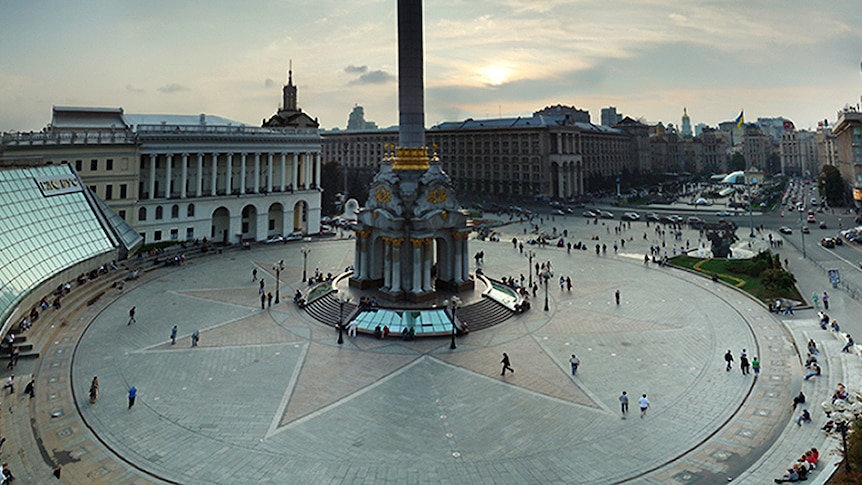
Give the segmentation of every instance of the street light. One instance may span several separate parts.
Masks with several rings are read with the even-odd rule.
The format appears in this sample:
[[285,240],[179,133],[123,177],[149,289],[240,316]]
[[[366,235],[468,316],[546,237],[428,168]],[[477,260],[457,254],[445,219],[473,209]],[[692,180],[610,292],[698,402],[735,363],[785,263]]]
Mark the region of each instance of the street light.
[[308,255],[311,251],[311,248],[307,247],[308,246],[304,246],[300,249],[303,255],[303,271],[302,282],[306,282],[307,280],[307,259]]
[[444,306],[449,307],[451,304],[451,311],[452,327],[450,349],[454,350],[456,347],[455,338],[457,330],[456,325],[456,310],[462,305],[462,301],[458,296],[454,296],[449,300],[444,300]]
[[529,282],[528,286],[532,289],[532,271],[533,273],[532,261],[535,256],[535,252],[533,250],[529,250],[528,253],[529,263],[528,272],[529,278]]
[[338,298],[339,308],[339,319],[337,324],[338,330],[338,338],[337,342],[339,345],[343,344],[343,311],[344,305],[350,302],[351,300],[349,296],[342,294],[340,294]]
[[545,296],[544,311],[549,311],[549,301],[548,292],[549,280],[551,276],[553,276],[552,272],[548,269],[545,269],[541,275],[544,280],[545,288]]
[[276,273],[276,287],[275,302],[277,305],[280,301],[280,272],[284,270],[284,262],[285,261],[281,260],[273,266],[273,269]]

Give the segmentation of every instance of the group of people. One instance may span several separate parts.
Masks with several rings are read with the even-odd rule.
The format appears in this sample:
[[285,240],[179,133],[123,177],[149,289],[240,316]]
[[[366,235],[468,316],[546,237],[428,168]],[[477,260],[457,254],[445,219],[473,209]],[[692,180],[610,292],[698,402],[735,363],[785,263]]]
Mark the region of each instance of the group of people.
[[791,464],[786,473],[781,477],[774,479],[775,483],[794,482],[807,480],[808,476],[816,467],[819,457],[819,451],[814,447],[807,451],[799,458]]
[[[739,355],[740,365],[741,371],[743,375],[748,375],[753,370],[756,377],[760,372],[760,362],[757,356],[755,356],[749,361],[747,353],[745,348],[743,348]],[[724,357],[726,364],[726,371],[730,371],[732,368],[735,360],[733,356],[732,351],[728,349]]]

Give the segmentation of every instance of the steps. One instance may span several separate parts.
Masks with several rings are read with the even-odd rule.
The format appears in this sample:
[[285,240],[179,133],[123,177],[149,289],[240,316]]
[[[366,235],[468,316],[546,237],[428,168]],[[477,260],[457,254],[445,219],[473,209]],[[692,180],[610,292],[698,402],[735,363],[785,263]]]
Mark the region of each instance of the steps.
[[488,298],[483,298],[482,300],[474,304],[458,309],[456,315],[457,319],[466,324],[470,332],[484,329],[499,324],[513,316],[514,312],[502,305]]
[[322,297],[305,306],[304,309],[308,314],[317,320],[327,325],[334,327],[338,321],[340,312],[342,317],[345,318],[353,312],[358,306],[353,303],[345,303],[342,311],[340,307],[340,303],[333,292]]

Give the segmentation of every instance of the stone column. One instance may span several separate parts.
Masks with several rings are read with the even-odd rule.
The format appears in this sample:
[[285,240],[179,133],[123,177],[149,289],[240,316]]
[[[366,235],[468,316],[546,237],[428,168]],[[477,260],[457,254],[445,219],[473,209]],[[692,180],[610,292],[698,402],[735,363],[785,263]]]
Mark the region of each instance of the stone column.
[[185,200],[186,196],[186,187],[188,179],[188,153],[183,153],[181,156],[181,161],[182,165],[181,172],[181,180],[180,197]]
[[298,175],[299,159],[299,153],[293,153],[292,164],[292,191],[298,190],[299,179]]
[[387,290],[392,288],[392,238],[388,237],[383,237],[384,247],[384,280],[383,289]]
[[311,187],[312,165],[312,157],[310,153],[304,153],[304,174],[305,184],[304,186],[305,190],[309,190]]
[[252,193],[259,193],[260,185],[260,153],[256,152],[254,155],[254,185]]
[[422,288],[425,292],[432,291],[433,288],[431,280],[432,247],[433,238],[426,238],[424,242],[423,249]]
[[267,173],[266,192],[271,194],[272,190],[273,170],[273,155],[271,152],[267,154]]
[[398,292],[402,291],[401,284],[401,269],[400,246],[404,239],[402,238],[397,238],[392,241],[393,245],[392,254],[392,274],[391,289]]
[[239,189],[241,195],[246,193],[246,172],[247,168],[246,161],[247,153],[241,153],[241,162],[240,185]]
[[199,198],[202,194],[203,178],[203,153],[197,153],[196,180],[196,185],[195,196]]
[[411,293],[418,294],[422,292],[421,269],[422,245],[422,239],[410,239],[413,247],[413,261],[412,286]]
[[156,154],[149,154],[149,199],[151,200],[155,199],[155,195],[156,173]]
[[211,196],[217,196],[218,157],[218,153],[213,153],[211,157],[212,170],[211,179]]
[[354,253],[354,265],[353,278],[358,279],[360,278],[360,273],[361,267],[360,263],[361,247],[361,238],[357,236],[356,241],[354,245],[355,250]]
[[315,180],[314,183],[315,187],[319,189],[321,185],[321,153],[314,153],[314,164],[315,172],[314,176]]
[[358,240],[360,249],[359,266],[360,279],[367,280],[370,274],[369,261],[368,255],[370,243],[369,239],[371,234],[371,230],[356,230],[355,232]]
[[233,153],[227,153],[226,172],[226,182],[225,186],[227,195],[232,195],[232,161]]
[[285,191],[286,179],[286,153],[281,153],[280,166],[281,169],[280,174],[280,191],[283,192]]
[[171,197],[172,190],[171,189],[171,182],[172,160],[173,154],[167,154],[166,158],[165,177],[166,181],[165,186],[165,198],[168,199]]
[[461,249],[460,254],[462,262],[462,268],[461,281],[469,281],[469,258],[467,240],[469,233],[462,233],[462,238],[460,244]]
[[453,283],[459,284],[463,282],[462,271],[462,264],[460,240],[459,233],[452,233],[452,250],[451,259],[453,266]]

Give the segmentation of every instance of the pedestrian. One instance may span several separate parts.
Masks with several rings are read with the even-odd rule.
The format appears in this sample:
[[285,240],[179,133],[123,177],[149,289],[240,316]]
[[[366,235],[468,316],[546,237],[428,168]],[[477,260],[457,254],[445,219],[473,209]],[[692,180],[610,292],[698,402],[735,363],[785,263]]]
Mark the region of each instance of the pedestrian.
[[127,325],[131,325],[132,323],[136,323],[135,315],[136,313],[136,308],[134,305],[129,311],[129,319]]
[[137,388],[133,386],[129,390],[128,395],[128,399],[129,403],[128,405],[128,409],[132,408],[135,402],[137,392]]
[[811,421],[811,417],[809,412],[807,409],[803,409],[801,415],[797,418],[796,422],[797,426],[801,426],[801,422],[810,423]]
[[566,283],[567,289],[570,293],[571,292],[573,284],[572,283],[571,277],[566,277]]
[[11,375],[6,381],[3,387],[6,388],[10,389],[10,393],[14,393],[14,375]]
[[15,365],[17,365],[18,360],[20,356],[20,352],[18,348],[14,346],[11,353],[9,362],[7,366],[7,369],[14,369]]
[[650,403],[647,397],[647,394],[643,394],[641,398],[638,400],[640,408],[641,413],[640,416],[642,418],[644,417],[646,413],[648,408],[650,407]]
[[262,277],[259,284],[259,294],[263,294],[264,292],[265,281]]
[[847,337],[847,343],[843,346],[842,351],[843,352],[849,352],[849,349],[853,347],[854,343],[854,341],[851,335],[847,334],[846,339]]
[[726,371],[730,371],[732,367],[733,360],[734,360],[732,355],[731,350],[728,350],[724,357],[724,358],[726,362]]
[[195,348],[198,344],[199,338],[199,330],[196,329],[192,334],[191,337],[191,346]]
[[812,294],[812,299],[814,308],[817,309],[818,307],[818,302],[819,298],[816,292]]
[[825,310],[829,310],[829,295],[824,291],[823,295],[821,298]]
[[261,309],[263,310],[265,309],[266,297],[266,293],[265,295],[262,291],[260,294],[261,305]]
[[171,344],[174,345],[175,344],[177,335],[178,329],[177,325],[173,325],[170,335],[171,340]]
[[90,403],[93,404],[95,403],[97,399],[99,386],[99,382],[97,376],[94,376],[89,391],[89,395]]
[[579,366],[580,362],[579,358],[574,354],[572,354],[570,359],[569,360],[571,367],[572,376],[575,376]]
[[626,391],[622,391],[622,393],[619,397],[621,408],[622,418],[625,419],[628,411],[629,399]]
[[512,373],[514,373],[514,369],[510,366],[510,360],[508,355],[505,352],[501,355],[503,356],[501,362],[502,366],[502,370],[501,375],[504,376],[506,371],[507,370],[508,370]]
[[35,397],[35,379],[31,378],[31,380],[30,380],[25,388],[25,394],[29,395],[31,399]]
[[740,364],[741,370],[743,375],[748,375],[750,366],[747,356],[743,348],[743,352],[740,356]]
[[754,356],[751,363],[752,368],[756,377],[760,372],[760,363],[757,357],[758,356]]
[[257,279],[257,275],[258,273],[257,268],[254,268],[252,272],[253,279],[252,280],[252,281],[256,281]]
[[357,329],[358,325],[356,321],[352,319],[352,321],[348,323],[347,328],[349,337],[356,337],[357,335]]
[[272,292],[268,292],[267,295],[267,307],[270,308],[271,308],[272,302],[273,297]]
[[620,303],[620,291],[618,288],[615,293],[615,297],[616,305],[619,305]]

